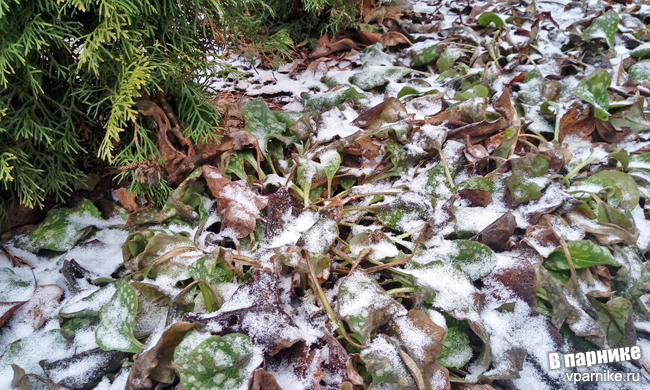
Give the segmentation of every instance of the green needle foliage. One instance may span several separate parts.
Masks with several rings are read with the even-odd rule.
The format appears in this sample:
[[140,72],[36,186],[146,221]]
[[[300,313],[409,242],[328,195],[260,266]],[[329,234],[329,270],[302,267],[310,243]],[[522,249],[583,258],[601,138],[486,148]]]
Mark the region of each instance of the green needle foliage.
[[268,50],[269,46],[286,53],[291,41],[283,38],[285,32],[259,39],[263,27],[257,14],[274,15],[272,9],[260,1],[218,0],[42,0],[36,1],[0,0],[0,192],[0,220],[6,217],[6,206],[16,201],[30,207],[40,207],[49,196],[59,201],[74,189],[88,167],[103,163],[126,165],[159,158],[155,144],[156,126],[139,116],[138,103],[162,93],[172,105],[186,135],[195,143],[215,136],[219,115],[210,97],[210,77],[228,69],[221,66],[219,54],[226,44],[238,44],[243,38],[255,42],[254,49]]

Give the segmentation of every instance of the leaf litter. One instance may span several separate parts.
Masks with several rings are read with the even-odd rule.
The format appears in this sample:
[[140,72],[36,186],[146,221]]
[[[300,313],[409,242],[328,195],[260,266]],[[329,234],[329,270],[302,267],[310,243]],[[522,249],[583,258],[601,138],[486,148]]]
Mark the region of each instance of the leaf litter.
[[323,37],[314,49],[299,48],[293,62],[276,68],[259,59],[255,68],[233,53],[227,60],[246,76],[212,80],[224,108],[225,124],[220,145],[193,145],[177,131],[186,153],[175,149],[164,128],[160,144],[170,181],[178,185],[162,210],[147,209],[119,188],[114,197],[121,203],[108,220],[90,200],[52,210],[38,227],[3,244],[0,259],[0,383],[26,388],[166,389],[538,389],[575,388],[564,378],[565,369],[549,370],[548,352],[570,353],[640,345],[641,360],[605,366],[615,372],[640,372],[640,383],[592,383],[589,388],[647,388],[650,378],[650,287],[647,256],[650,245],[647,199],[650,195],[649,102],[650,10],[639,1],[559,1],[519,2],[363,2],[364,30],[354,36]]

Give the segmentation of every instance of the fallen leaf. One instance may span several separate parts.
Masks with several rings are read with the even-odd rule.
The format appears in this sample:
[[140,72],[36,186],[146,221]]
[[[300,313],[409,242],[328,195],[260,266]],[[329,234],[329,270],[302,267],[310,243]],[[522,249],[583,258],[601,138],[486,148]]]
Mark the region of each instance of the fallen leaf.
[[283,390],[278,384],[274,376],[265,371],[263,368],[258,368],[253,371],[252,378],[252,382],[250,390]]
[[378,42],[379,42],[380,38],[382,35],[377,33],[366,31],[360,30],[356,32],[356,37],[359,42],[364,45],[372,45]]
[[128,188],[121,187],[116,190],[115,193],[120,203],[126,210],[131,211],[135,211],[138,207],[136,200],[136,193],[127,189]]
[[177,322],[164,331],[155,346],[137,357],[131,369],[126,386],[126,390],[150,390],[155,388],[158,383],[169,384],[173,383],[176,376],[173,364],[174,352],[176,348],[188,332],[196,327],[196,324],[185,322]]
[[500,217],[480,232],[472,239],[488,246],[495,251],[504,251],[510,249],[513,244],[511,239],[517,226],[515,216],[509,211]]
[[203,175],[207,182],[210,190],[215,197],[222,225],[222,231],[225,229],[232,229],[235,238],[239,239],[249,235],[255,229],[256,221],[259,217],[259,211],[266,207],[267,203],[267,199],[256,194],[248,188],[224,178],[216,167],[205,165],[202,167]]
[[590,140],[590,136],[596,128],[596,121],[590,114],[590,110],[586,110],[581,112],[576,108],[571,108],[561,117],[559,125],[560,132],[559,135],[559,142],[561,143],[566,136],[575,135],[584,139]]
[[400,33],[395,31],[390,31],[381,35],[379,41],[384,48],[388,48],[396,46],[401,45],[411,46],[411,42],[407,37]]
[[328,42],[321,46],[319,46],[315,49],[309,54],[309,58],[314,59],[323,57],[327,56],[336,52],[353,49],[357,49],[357,46],[355,42],[348,38],[344,38],[335,42]]

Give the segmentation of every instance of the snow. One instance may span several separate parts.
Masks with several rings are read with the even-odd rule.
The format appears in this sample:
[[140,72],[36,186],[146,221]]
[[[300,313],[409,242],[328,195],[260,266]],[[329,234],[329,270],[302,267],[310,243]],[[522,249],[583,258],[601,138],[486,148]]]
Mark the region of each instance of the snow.
[[358,113],[349,106],[346,106],[342,112],[337,106],[321,115],[317,131],[316,141],[324,142],[333,140],[337,136],[343,138],[354,134],[362,129],[350,123],[358,117]]
[[[514,213],[518,229],[527,229],[541,215],[566,202],[574,191],[601,192],[600,186],[574,181],[568,191],[558,180],[549,183],[549,175],[528,180],[545,188],[542,198],[511,208],[505,202],[503,180],[496,180],[492,204],[486,207],[470,207],[466,199],[455,202],[452,215],[443,207],[452,194],[445,176],[432,181],[429,173],[441,163],[424,155],[443,143],[443,154],[456,184],[478,174],[464,166],[465,140],[445,140],[448,124],[437,126],[424,124],[404,147],[409,157],[418,162],[394,178],[355,186],[346,196],[383,192],[383,201],[367,195],[345,205],[360,209],[344,212],[343,223],[351,226],[350,235],[379,232],[381,239],[349,248],[352,258],[368,247],[370,260],[381,261],[409,251],[427,221],[438,229],[401,273],[410,275],[421,289],[433,291],[431,306],[424,309],[435,324],[447,329],[445,313],[486,327],[495,359],[492,369],[470,365],[468,380],[508,370],[507,355],[516,348],[523,348],[528,355],[514,384],[517,388],[540,389],[568,386],[558,372],[548,371],[547,352],[568,350],[566,345],[556,345],[547,318],[534,312],[523,300],[498,282],[484,288],[467,276],[486,272],[483,260],[461,270],[448,259],[464,251],[450,240],[455,233],[475,235],[510,210]],[[78,280],[80,292],[74,291],[58,271],[64,260],[74,260],[89,272],[91,279],[112,277],[123,266],[122,245],[130,232],[120,227],[125,221],[119,216],[105,221],[89,215],[75,215],[71,220],[77,226],[94,226],[99,230],[91,237],[64,254],[33,254],[8,244],[8,250],[36,266],[34,270],[13,267],[0,251],[0,301],[28,301],[3,325],[0,344],[0,383],[9,383],[13,375],[9,363],[14,362],[32,373],[43,374],[38,362],[44,356],[53,361],[96,349],[95,326],[76,331],[73,341],[66,345],[59,334],[58,316],[86,312],[97,314],[110,302],[117,288],[112,283],[100,288],[85,279]],[[236,81],[214,80],[212,86],[224,91],[240,91],[249,96],[289,95],[282,110],[304,111],[300,95],[334,95],[351,85],[350,77],[363,71],[381,80],[387,67],[409,64],[408,51],[417,52],[444,39],[452,52],[460,50],[447,39],[451,28],[464,29],[470,39],[490,42],[460,24],[466,15],[458,16],[454,2],[413,1],[413,10],[428,17],[435,12],[444,16],[439,25],[443,31],[411,36],[424,39],[402,53],[387,53],[378,45],[341,60],[322,60],[314,71],[293,73],[293,64],[283,65],[279,70],[247,69],[248,79]],[[328,359],[328,346],[319,349],[325,334],[325,313],[310,288],[297,298],[293,290],[301,288],[298,278],[282,275],[278,278],[279,306],[294,322],[288,325],[286,317],[268,312],[242,315],[241,324],[252,336],[271,334],[288,339],[305,341],[316,354],[307,368],[287,359],[265,366],[284,389],[310,389],[321,358]],[[366,92],[362,105],[343,104],[325,111],[314,121],[315,133],[312,141],[322,144],[365,131],[352,123],[364,109],[395,95],[407,85],[423,93],[437,88],[441,94],[402,98],[411,120],[424,120],[442,109],[442,99],[454,97],[455,88],[434,73],[413,73],[401,81],[388,76],[382,93]],[[327,213],[314,208],[283,215],[284,230],[269,240],[262,239],[256,249],[239,249],[231,252],[253,258],[265,268],[274,271],[273,255],[282,247],[298,245],[312,253],[326,254],[338,235],[337,222]],[[549,11],[561,28],[557,30],[549,20],[541,20],[536,49],[530,53],[543,75],[559,75],[561,60],[571,54],[560,50],[569,40],[569,27],[586,14],[568,0],[540,0],[534,4],[538,13]],[[340,278],[324,293],[342,317],[356,316],[394,302],[382,289],[368,288],[361,271]],[[393,306],[394,321],[406,336],[401,341],[375,334],[361,355],[377,354],[388,360],[401,377],[411,377],[394,345],[406,345],[420,360],[430,339],[407,318],[403,306]],[[212,316],[268,304],[243,283],[229,282],[212,286],[225,302]],[[591,157],[598,160],[589,169],[606,162],[607,147],[570,134],[561,144],[573,154],[568,171]],[[230,211],[243,219],[251,215],[262,222],[265,216],[242,186],[226,186],[219,196],[232,201]],[[198,234],[198,249],[169,261],[182,267],[219,247],[205,242],[210,233],[197,227],[173,224],[166,227],[172,233]],[[555,215],[550,217],[551,226],[565,241],[583,239],[586,227],[596,227],[595,221],[576,215],[571,226]],[[145,349],[153,347],[165,328],[159,319],[166,315],[164,308],[153,308],[137,322],[137,333],[150,333]],[[83,376],[106,362],[98,354],[51,374],[53,380]],[[183,272],[144,280],[171,297],[177,296],[190,274]],[[519,65],[485,74],[498,96],[518,72],[531,72],[532,65]],[[402,208],[397,231],[388,231],[363,207]],[[630,214],[640,234],[636,246],[643,253],[650,247],[650,224],[641,207],[635,207]],[[264,187],[296,186],[287,173],[296,161],[290,159],[277,161],[282,172],[267,175]],[[579,78],[562,77],[559,115],[573,104],[572,92]],[[360,167],[344,168],[345,173],[367,177],[382,167],[384,148],[381,156],[371,162],[364,158]],[[583,315],[570,327],[587,333],[595,323],[568,293],[569,302]],[[649,137],[643,133],[640,141],[628,137],[616,146],[632,153],[650,145]],[[124,368],[112,382],[104,377],[97,389],[123,389],[130,369]],[[189,351],[210,335],[206,332],[193,331],[183,340],[181,353]],[[579,281],[582,292],[609,292],[609,287],[597,278]],[[496,254],[497,271],[514,266],[517,257],[515,251]],[[265,361],[263,348],[254,344],[254,353],[245,370],[250,373]],[[512,43],[501,40],[502,49],[527,42],[528,37],[516,34],[516,29],[506,26]],[[321,166],[335,158],[336,151],[314,148],[306,157],[319,156]],[[616,58],[610,59],[615,71],[629,52],[617,37]],[[556,248],[552,245],[543,246],[533,234],[527,241],[545,258]],[[113,341],[113,346],[129,347],[116,328],[101,334]],[[340,286],[345,280],[353,300],[342,306],[337,302]],[[118,305],[104,316],[115,323],[127,315],[126,308]],[[539,114],[536,106],[529,117],[551,132],[555,125]],[[629,270],[632,281],[641,276],[641,263],[620,260]],[[640,20],[624,13],[621,31],[628,31]],[[19,340],[25,354],[13,356],[7,346]],[[30,316],[38,308],[45,324],[38,330]],[[650,341],[639,336],[644,358],[650,355]],[[586,1],[586,9],[604,9],[603,1]],[[541,93],[542,81],[523,87],[530,92]],[[309,166],[304,177],[311,182],[317,174],[315,166]],[[206,227],[220,221],[217,212],[210,212]],[[650,332],[650,323],[636,321],[637,330]],[[650,169],[650,164],[636,161],[629,168]],[[233,65],[244,65],[242,59],[232,55],[228,60]],[[201,298],[196,301],[195,311],[207,310]],[[473,355],[470,348],[458,352],[461,359]],[[301,264],[297,254],[288,261],[295,268]],[[323,76],[337,84],[336,89],[325,85]],[[469,71],[484,77],[482,65]],[[62,302],[57,303],[57,288],[64,292]],[[208,178],[222,178],[217,172],[209,172]],[[505,304],[513,304],[512,312],[501,308]],[[207,326],[214,333],[223,330],[217,326]],[[247,268],[235,263],[237,270],[246,272]],[[644,180],[642,172],[630,174]],[[214,202],[210,201],[203,206],[210,210]],[[640,10],[650,13],[648,6],[640,6]],[[589,74],[594,68],[588,65],[584,73]],[[548,384],[548,377],[558,380]],[[224,229],[221,238],[230,234]]]

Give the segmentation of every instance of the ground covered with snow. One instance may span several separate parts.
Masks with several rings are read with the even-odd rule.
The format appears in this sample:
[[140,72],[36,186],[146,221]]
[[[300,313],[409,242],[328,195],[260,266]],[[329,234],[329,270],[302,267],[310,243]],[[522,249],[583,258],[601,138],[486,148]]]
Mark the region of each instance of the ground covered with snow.
[[[213,80],[224,109],[226,127],[212,157],[185,178],[162,209],[132,207],[119,195],[109,216],[88,199],[52,209],[37,228],[4,242],[0,251],[0,389],[285,389],[645,389],[650,387],[650,220],[650,117],[647,113],[650,91],[650,7],[641,1],[557,0],[492,2],[443,1],[381,2],[365,10],[359,33],[319,39],[316,48],[299,50],[292,62],[273,67],[268,58],[258,60],[255,67],[234,54],[226,59],[241,73]],[[568,354],[640,346],[641,358],[579,367],[551,369],[548,353]],[[604,372],[635,374],[638,382],[569,381],[566,374]]]

